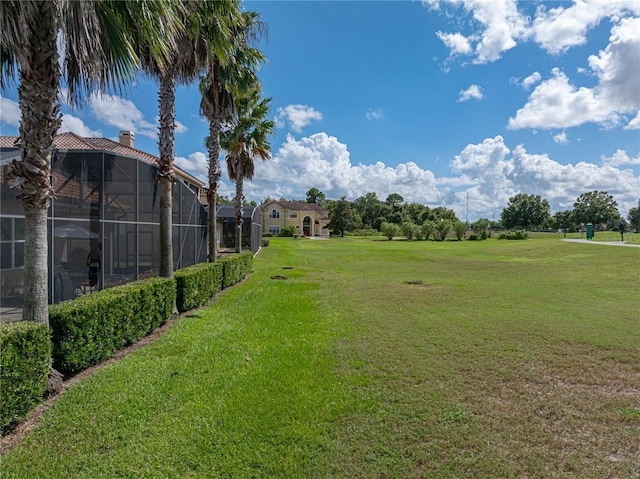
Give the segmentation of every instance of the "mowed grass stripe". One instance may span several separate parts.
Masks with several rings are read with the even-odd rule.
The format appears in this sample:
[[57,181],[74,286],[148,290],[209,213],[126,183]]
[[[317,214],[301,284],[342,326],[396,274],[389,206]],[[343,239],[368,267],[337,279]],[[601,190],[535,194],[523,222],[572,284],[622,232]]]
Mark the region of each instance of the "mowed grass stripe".
[[[2,477],[315,477],[319,478],[502,477],[636,477],[640,472],[640,294],[640,256],[635,248],[596,247],[537,238],[521,242],[420,242],[338,239],[327,241],[276,239],[256,257],[254,272],[245,283],[225,292],[213,305],[182,319],[166,334],[150,346],[102,370],[67,392],[25,442],[1,458]],[[270,279],[279,274],[289,280]]]

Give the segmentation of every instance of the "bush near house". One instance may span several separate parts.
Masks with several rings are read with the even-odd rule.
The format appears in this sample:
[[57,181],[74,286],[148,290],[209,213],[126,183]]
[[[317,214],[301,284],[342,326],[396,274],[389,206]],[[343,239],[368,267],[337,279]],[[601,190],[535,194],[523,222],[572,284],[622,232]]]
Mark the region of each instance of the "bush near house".
[[51,343],[48,329],[44,325],[30,321],[12,323],[0,323],[0,432],[13,421],[24,418],[30,409],[40,402],[46,390],[51,357]]
[[54,368],[66,375],[75,373],[105,361],[117,351],[141,338],[156,328],[171,316],[176,298],[176,285],[173,279],[155,277],[112,288],[50,306],[49,315],[53,347],[52,355]]
[[242,280],[245,276],[251,272],[253,261],[253,253],[247,252],[243,253],[226,256],[220,259],[220,263],[223,265],[223,276],[222,283],[223,289],[233,285]]
[[223,279],[223,265],[220,261],[216,263],[201,263],[179,270],[174,273],[174,277],[176,281],[177,295],[176,303],[178,311],[183,312],[196,308],[205,304],[209,301],[222,289]]

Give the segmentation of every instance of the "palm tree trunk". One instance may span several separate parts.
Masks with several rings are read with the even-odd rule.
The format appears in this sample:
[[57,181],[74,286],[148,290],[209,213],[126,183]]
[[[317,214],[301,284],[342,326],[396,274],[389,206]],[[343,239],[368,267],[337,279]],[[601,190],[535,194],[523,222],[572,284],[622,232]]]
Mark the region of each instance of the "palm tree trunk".
[[236,185],[235,211],[236,213],[236,239],[235,243],[236,249],[236,253],[242,253],[242,233],[243,217],[242,212],[243,182],[243,176],[239,174],[239,177],[235,179]]
[[210,121],[210,131],[208,143],[209,163],[209,169],[208,173],[209,179],[209,187],[207,196],[209,207],[208,229],[209,233],[208,244],[209,242],[209,262],[216,262],[218,253],[217,240],[217,193],[221,176],[221,169],[219,157],[220,151],[220,138],[221,121]]
[[56,40],[57,34],[57,2],[34,2],[37,10],[38,26],[25,32],[28,37],[29,51],[25,53],[20,70],[19,103],[21,111],[20,137],[21,141],[21,162],[13,162],[12,175],[21,186],[22,192],[18,197],[23,203],[25,215],[25,235],[23,320],[32,320],[48,325],[48,256],[47,213],[53,193],[50,180],[51,158],[54,137],[61,123],[58,100],[60,73]]
[[159,112],[160,118],[159,141],[159,151],[160,155],[158,179],[160,183],[160,251],[161,255],[160,268],[160,276],[173,278],[172,207],[172,191],[174,179],[173,173],[174,147],[175,113],[175,77],[171,72],[160,75],[159,98]]

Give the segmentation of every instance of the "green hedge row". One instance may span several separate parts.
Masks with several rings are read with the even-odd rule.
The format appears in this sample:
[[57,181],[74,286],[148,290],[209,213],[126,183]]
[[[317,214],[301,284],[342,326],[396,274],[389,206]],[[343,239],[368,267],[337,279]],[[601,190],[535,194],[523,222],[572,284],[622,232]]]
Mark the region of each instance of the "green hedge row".
[[47,379],[50,367],[51,357],[51,343],[49,331],[44,325],[30,321],[23,321],[14,323],[0,323],[0,432],[13,421],[24,418],[30,409],[41,401],[47,388]]
[[251,272],[253,259],[252,253],[247,252],[221,258],[219,262],[223,265],[223,274],[222,285],[224,289],[235,284],[243,279]]
[[143,337],[157,327],[171,316],[176,297],[175,280],[166,278],[150,278],[119,286],[50,306],[49,311],[49,320],[52,333],[53,350],[52,355],[54,368],[66,375],[75,373],[105,361],[119,350]]
[[240,281],[251,271],[253,258],[251,252],[224,257],[217,263],[202,263],[175,272],[175,279],[151,278],[126,284],[50,306],[49,311],[50,330],[40,324],[32,322],[0,323],[0,433],[11,421],[23,418],[30,409],[42,399],[47,387],[47,379],[52,360],[55,369],[66,375],[73,374],[103,362],[119,350],[147,335],[170,317],[175,303],[180,311],[186,311],[205,304],[219,291]]
[[177,309],[181,312],[188,311],[203,305],[209,301],[222,289],[223,279],[223,266],[221,262],[215,263],[201,263],[179,270],[174,273],[174,277],[176,281],[177,297],[176,303]]

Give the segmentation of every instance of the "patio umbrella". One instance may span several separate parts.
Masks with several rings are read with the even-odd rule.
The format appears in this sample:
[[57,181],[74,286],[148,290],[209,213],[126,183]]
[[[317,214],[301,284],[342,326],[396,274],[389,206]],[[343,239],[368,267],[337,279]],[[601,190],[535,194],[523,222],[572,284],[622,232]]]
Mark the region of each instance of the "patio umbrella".
[[59,238],[80,239],[88,240],[100,238],[98,234],[85,229],[79,226],[72,224],[67,224],[67,225],[56,227],[54,230],[54,236]]

